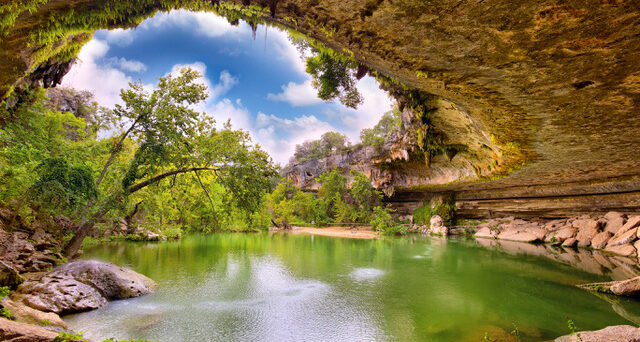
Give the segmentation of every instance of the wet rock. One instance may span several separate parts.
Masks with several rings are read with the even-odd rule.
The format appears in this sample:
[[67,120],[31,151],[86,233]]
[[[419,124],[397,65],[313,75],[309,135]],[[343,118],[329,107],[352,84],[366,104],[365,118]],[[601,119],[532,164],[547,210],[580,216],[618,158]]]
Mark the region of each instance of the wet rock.
[[68,329],[66,324],[60,317],[60,316],[54,313],[40,311],[27,306],[21,303],[13,301],[9,299],[6,299],[0,304],[11,312],[16,321],[29,324],[52,326],[58,327],[62,329]]
[[82,260],[69,263],[55,269],[46,275],[38,282],[28,282],[18,288],[18,296],[24,303],[36,309],[61,314],[65,314],[90,310],[102,307],[110,300],[131,298],[148,294],[152,292],[157,288],[157,284],[152,280],[131,270],[107,263],[89,260]]
[[636,250],[634,246],[627,244],[623,245],[608,246],[605,250],[605,251],[619,255],[626,256],[635,256],[636,254]]
[[[620,235],[616,234],[610,239],[607,245],[607,248],[611,247],[630,243],[637,239],[637,228],[633,228],[633,229],[628,230]],[[621,228],[621,230],[619,232],[623,230]]]
[[572,238],[576,235],[577,231],[576,227],[570,226],[565,226],[565,227],[551,233],[547,235],[546,239],[545,237],[545,242],[556,242],[561,243],[568,239]]
[[631,279],[622,281],[614,282],[611,284],[610,289],[614,294],[621,296],[627,296],[636,297],[640,296],[640,277],[636,277]]
[[0,260],[0,286],[6,286],[12,289],[16,288],[25,280],[21,277],[16,269],[4,262]]
[[491,230],[490,228],[486,227],[478,230],[474,235],[475,237],[480,238],[491,238],[493,239],[497,237],[498,236],[498,232],[495,230]]
[[620,325],[618,326],[612,326],[596,331],[583,331],[572,335],[568,335],[557,338],[554,342],[601,342],[605,341],[626,342],[635,342],[640,340],[640,328],[627,325]]
[[531,233],[524,231],[523,232],[510,230],[502,232],[498,235],[498,239],[505,240],[523,242],[534,242],[540,240],[537,236]]
[[604,231],[597,234],[593,238],[591,241],[591,246],[595,249],[601,249],[605,247],[607,243],[613,235],[610,231]]
[[624,214],[617,212],[608,212],[604,217],[607,223],[606,224],[604,229],[614,234],[626,223],[626,218]]
[[34,325],[11,321],[0,317],[0,341],[25,342],[52,342],[59,334]]

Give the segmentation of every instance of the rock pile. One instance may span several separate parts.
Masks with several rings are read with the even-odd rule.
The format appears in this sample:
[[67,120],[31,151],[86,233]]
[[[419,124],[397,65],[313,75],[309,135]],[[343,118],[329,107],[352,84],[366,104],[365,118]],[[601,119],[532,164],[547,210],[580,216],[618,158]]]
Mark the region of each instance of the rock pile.
[[594,249],[601,249],[614,254],[630,257],[638,257],[640,248],[640,215],[629,216],[616,212],[610,212],[601,217],[582,216],[568,219],[548,221],[538,220],[526,220],[510,218],[498,219],[493,219],[486,223],[480,224],[474,236],[478,238],[488,238],[532,243],[541,242],[564,247],[590,247]]

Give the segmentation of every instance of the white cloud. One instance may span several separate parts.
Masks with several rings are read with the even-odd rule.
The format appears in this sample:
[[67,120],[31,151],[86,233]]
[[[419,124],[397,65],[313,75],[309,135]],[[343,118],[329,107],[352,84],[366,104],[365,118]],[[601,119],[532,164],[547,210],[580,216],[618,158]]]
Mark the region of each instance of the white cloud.
[[296,117],[292,119],[286,119],[266,114],[259,112],[255,120],[256,126],[252,133],[257,141],[272,157],[277,162],[283,165],[287,163],[289,159],[293,154],[295,149],[295,145],[299,144],[305,141],[318,139],[324,132],[336,130],[328,123],[320,120],[313,115]]
[[282,87],[283,92],[278,94],[269,93],[267,97],[270,100],[287,102],[293,106],[297,107],[300,106],[306,106],[319,104],[325,102],[317,97],[317,90],[312,87],[311,80],[307,80],[301,84],[290,82]]
[[211,98],[217,98],[227,93],[231,88],[239,83],[238,78],[230,74],[227,70],[223,70],[220,74],[219,78],[219,82],[216,86],[211,89],[210,93]]
[[135,73],[139,73],[143,72],[147,70],[147,66],[143,63],[139,61],[133,60],[128,60],[122,57],[121,58],[113,57],[108,61],[113,65],[118,67],[122,70],[131,72]]
[[139,27],[145,29],[172,26],[187,28],[201,35],[209,37],[218,37],[251,33],[246,25],[233,26],[224,18],[208,12],[192,12],[185,10],[175,10],[168,13],[164,12],[159,13],[151,19],[144,22]]
[[340,105],[339,116],[341,121],[345,127],[344,133],[354,142],[359,141],[359,133],[364,128],[370,128],[377,124],[383,114],[387,112],[393,108],[394,102],[383,90],[379,89],[377,81],[373,78],[367,76],[358,82],[358,89],[363,97],[363,103],[359,105],[357,109],[347,108]]
[[105,40],[110,43],[117,45],[121,47],[125,47],[131,45],[134,40],[134,29],[123,29],[119,28],[111,30],[105,32]]
[[230,74],[227,70],[223,70],[220,74],[218,83],[214,86],[211,81],[207,76],[207,66],[202,62],[196,62],[189,64],[177,64],[172,67],[171,72],[172,75],[177,75],[182,68],[189,67],[199,72],[202,76],[197,82],[206,86],[207,87],[209,96],[208,101],[214,100],[227,93],[231,88],[239,83],[238,78]]
[[304,75],[308,77],[306,73],[306,61],[301,58],[301,54],[291,42],[288,37],[288,33],[277,29],[274,29],[269,32],[267,37],[274,49],[278,54],[280,59],[285,61],[297,72],[301,75]]
[[208,105],[206,112],[214,117],[218,126],[220,127],[230,119],[233,128],[240,128],[247,131],[252,131],[252,122],[250,112],[242,104],[241,100],[237,99],[234,103],[229,98],[225,98],[220,101]]
[[128,83],[133,81],[131,77],[127,76],[124,72],[115,68],[108,63],[100,65],[99,60],[103,58],[109,50],[109,46],[105,41],[94,39],[85,45],[79,54],[79,62],[77,62],[63,80],[62,85],[67,87],[71,87],[82,90],[87,90],[94,93],[96,101],[102,105],[111,108],[117,103],[121,103],[120,94],[120,89],[128,87]]

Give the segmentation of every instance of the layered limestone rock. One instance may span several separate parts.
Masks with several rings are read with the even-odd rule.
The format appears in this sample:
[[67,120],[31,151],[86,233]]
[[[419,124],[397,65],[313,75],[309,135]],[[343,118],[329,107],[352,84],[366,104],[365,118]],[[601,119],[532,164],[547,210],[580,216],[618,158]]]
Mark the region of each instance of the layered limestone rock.
[[400,130],[391,135],[380,147],[357,145],[345,152],[335,153],[323,158],[298,162],[294,161],[285,167],[283,172],[294,184],[307,190],[317,190],[320,186],[316,180],[321,174],[336,168],[342,171],[345,176],[350,177],[349,170],[353,169],[364,173],[376,188],[383,190],[390,197],[396,189],[416,187],[426,185],[440,185],[460,181],[472,181],[491,175],[496,169],[496,161],[502,157],[501,150],[469,115],[463,108],[458,108],[450,101],[438,100],[433,103],[433,109],[429,116],[439,130],[446,131],[442,145],[452,147],[452,154],[437,154],[428,166],[418,147],[417,131],[423,123],[418,120],[410,108],[404,108],[402,115],[402,124]]

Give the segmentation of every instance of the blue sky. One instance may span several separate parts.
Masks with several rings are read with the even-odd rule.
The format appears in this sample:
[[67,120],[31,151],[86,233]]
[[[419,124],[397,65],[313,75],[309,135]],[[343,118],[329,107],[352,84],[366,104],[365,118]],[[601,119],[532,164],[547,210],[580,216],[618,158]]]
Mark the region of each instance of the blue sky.
[[383,113],[391,109],[392,102],[371,77],[365,77],[357,85],[366,100],[356,111],[336,102],[326,103],[317,98],[316,91],[311,87],[310,78],[304,71],[304,63],[299,53],[289,41],[286,33],[272,27],[259,26],[255,41],[248,25],[231,26],[226,20],[211,13],[198,13],[181,10],[158,14],[134,29],[126,30],[99,31],[81,51],[78,62],[64,80],[63,85],[94,92],[98,102],[108,107],[120,102],[118,91],[132,81],[140,79],[151,89],[158,78],[183,66],[191,66],[205,75],[201,81],[209,87],[210,97],[199,109],[213,116],[220,124],[230,118],[234,127],[249,130],[255,141],[271,154],[275,161],[284,165],[293,153],[294,146],[306,140],[316,139],[324,132],[333,130],[345,133],[355,144],[361,129],[375,125]]

